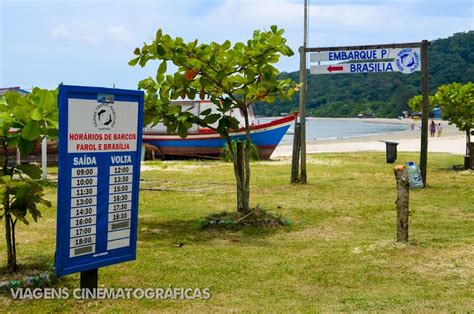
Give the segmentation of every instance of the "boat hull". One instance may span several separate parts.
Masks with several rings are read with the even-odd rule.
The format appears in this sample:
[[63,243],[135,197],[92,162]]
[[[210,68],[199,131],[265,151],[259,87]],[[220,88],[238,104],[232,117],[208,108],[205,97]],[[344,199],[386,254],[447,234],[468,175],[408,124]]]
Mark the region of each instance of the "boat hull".
[[[172,135],[145,133],[143,137],[143,142],[155,146],[159,154],[164,157],[168,156],[207,157],[219,157],[226,143],[217,133],[207,130],[194,134],[190,134],[184,139],[176,135]],[[250,135],[252,142],[258,149],[260,159],[269,159],[277,146],[296,117],[293,115],[267,123],[252,126]],[[231,140],[245,140],[245,131],[241,129],[237,132],[230,134]]]

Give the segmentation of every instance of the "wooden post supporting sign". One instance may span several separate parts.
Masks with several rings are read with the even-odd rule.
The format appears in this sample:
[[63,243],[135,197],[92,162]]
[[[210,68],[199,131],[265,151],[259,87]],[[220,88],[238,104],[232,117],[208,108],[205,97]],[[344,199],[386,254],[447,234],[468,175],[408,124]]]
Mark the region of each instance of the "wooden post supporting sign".
[[300,125],[297,121],[295,124],[293,143],[292,161],[291,176],[291,183],[297,183],[299,182],[299,178],[298,176],[299,172],[299,168],[300,146],[300,142],[301,138],[300,133]]
[[426,187],[427,167],[428,141],[428,126],[429,106],[428,83],[428,48],[429,42],[423,39],[421,47],[421,55],[422,89],[422,95],[423,99],[422,104],[422,122],[421,137],[420,160],[420,167],[423,184],[424,187]]
[[307,183],[306,162],[306,116],[305,109],[307,84],[306,75],[306,51],[305,47],[300,47],[300,83],[303,83],[300,92],[299,108],[300,126],[300,155],[301,161],[300,168],[301,174],[300,181],[303,185]]

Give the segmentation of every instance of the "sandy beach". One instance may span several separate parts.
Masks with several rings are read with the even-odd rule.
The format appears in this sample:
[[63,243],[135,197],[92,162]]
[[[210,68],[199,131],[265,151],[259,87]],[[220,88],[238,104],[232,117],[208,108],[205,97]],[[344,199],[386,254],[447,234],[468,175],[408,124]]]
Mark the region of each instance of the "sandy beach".
[[[347,152],[364,151],[385,151],[386,144],[381,141],[399,142],[398,151],[416,152],[420,151],[421,131],[418,127],[414,130],[406,130],[406,131],[362,137],[332,140],[310,141],[307,142],[307,153]],[[463,155],[465,154],[465,133],[461,132],[453,125],[448,125],[448,121],[443,121],[435,120],[436,123],[442,122],[443,130],[441,137],[428,138],[428,152],[442,152]],[[273,158],[283,156],[291,156],[292,152],[292,142],[284,142],[277,147],[272,156]],[[387,119],[348,119],[343,120],[349,120],[366,121],[370,123],[382,123],[401,124],[408,125],[409,120]]]

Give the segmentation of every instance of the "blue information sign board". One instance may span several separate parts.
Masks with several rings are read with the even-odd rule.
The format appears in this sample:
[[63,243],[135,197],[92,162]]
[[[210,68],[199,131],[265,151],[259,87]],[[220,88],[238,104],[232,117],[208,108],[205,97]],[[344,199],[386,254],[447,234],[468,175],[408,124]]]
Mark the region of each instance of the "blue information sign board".
[[136,253],[137,219],[143,119],[143,91],[59,85],[59,109],[58,202],[57,214],[56,272],[58,276],[84,271],[135,259]]

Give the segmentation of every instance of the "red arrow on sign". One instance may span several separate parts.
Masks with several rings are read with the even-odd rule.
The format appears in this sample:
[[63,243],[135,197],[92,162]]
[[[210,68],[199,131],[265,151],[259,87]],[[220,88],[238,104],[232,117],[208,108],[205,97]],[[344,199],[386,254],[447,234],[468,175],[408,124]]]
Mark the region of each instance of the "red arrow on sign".
[[337,71],[343,71],[343,66],[330,66],[332,65],[328,66],[327,70],[330,72]]

